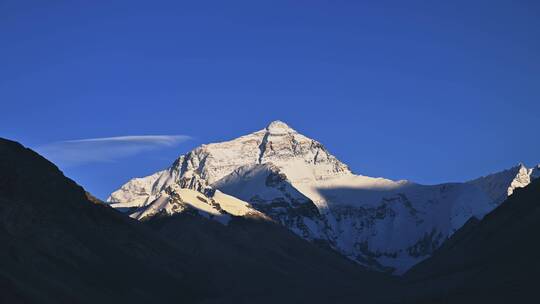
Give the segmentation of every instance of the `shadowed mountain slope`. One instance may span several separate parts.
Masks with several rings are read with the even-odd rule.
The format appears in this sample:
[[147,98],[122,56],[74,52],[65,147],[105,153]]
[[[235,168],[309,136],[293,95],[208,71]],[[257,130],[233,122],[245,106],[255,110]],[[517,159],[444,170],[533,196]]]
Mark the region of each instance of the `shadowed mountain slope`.
[[381,274],[369,272],[331,250],[321,248],[298,237],[286,229],[255,213],[244,217],[232,216],[227,225],[202,217],[196,212],[187,211],[173,216],[155,216],[143,222],[138,222],[101,203],[87,194],[82,188],[62,174],[57,167],[31,150],[11,141],[0,139],[0,239],[2,243],[0,254],[0,302],[11,303],[237,303],[267,302],[294,303],[309,301],[313,303],[354,303],[360,298],[369,303],[385,296],[384,290],[395,281]]
[[540,180],[536,180],[524,188],[518,189],[504,202],[480,221],[472,219],[446,242],[433,256],[414,267],[406,274],[409,284],[407,285],[410,302],[466,303],[535,303],[536,291],[540,274],[540,242]]
[[235,217],[225,226],[215,221],[184,213],[150,219],[146,223],[170,239],[182,244],[191,244],[191,252],[206,262],[211,270],[207,273],[212,279],[212,285],[228,291],[227,303],[356,303],[360,298],[365,303],[376,303],[387,296],[385,292],[398,281],[381,273],[366,271],[353,262],[343,257],[331,249],[322,249],[300,238],[281,226],[258,217]]
[[193,259],[170,244],[148,228],[104,205],[89,200],[84,190],[61,173],[58,168],[37,154],[15,142],[0,139],[0,239],[2,243],[0,254],[0,284],[2,303],[28,302],[51,303],[88,303],[120,301],[146,302],[157,301],[165,302],[172,298],[187,301],[195,301],[212,294],[205,287],[206,280],[186,263]]

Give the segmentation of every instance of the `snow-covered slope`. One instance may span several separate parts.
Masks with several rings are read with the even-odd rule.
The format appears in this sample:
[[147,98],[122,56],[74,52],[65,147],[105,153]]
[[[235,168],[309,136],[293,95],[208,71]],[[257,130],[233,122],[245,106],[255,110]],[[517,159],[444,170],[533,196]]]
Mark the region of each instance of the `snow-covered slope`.
[[212,192],[211,197],[192,189],[182,188],[176,184],[171,184],[162,190],[153,201],[148,204],[141,205],[136,201],[110,203],[111,206],[125,212],[129,212],[131,217],[142,220],[155,216],[164,216],[171,215],[182,212],[193,212],[199,215],[207,218],[214,219],[224,224],[228,223],[232,216],[244,216],[248,215],[266,217],[265,215],[251,207],[250,204],[229,195],[225,194],[218,190]]
[[[112,194],[107,201],[138,219],[164,212],[168,214],[184,211],[185,207],[178,207],[176,196],[181,196],[182,206],[187,205],[223,222],[223,211],[229,214],[218,197],[224,193],[236,197],[239,201],[227,200],[228,209],[240,203],[238,217],[257,209],[306,239],[324,242],[350,258],[373,269],[403,272],[416,263],[426,258],[447,238],[473,216],[480,218],[493,209],[516,188],[528,184],[532,176],[538,175],[538,169],[531,170],[522,166],[466,183],[455,183],[427,186],[405,181],[396,181],[353,174],[348,167],[333,156],[318,142],[299,133],[282,122],[276,120],[262,130],[226,142],[203,145],[178,158],[171,167],[144,178],[133,179]],[[201,205],[201,200],[192,198],[203,195],[210,204]],[[222,206],[214,210],[214,203]]]

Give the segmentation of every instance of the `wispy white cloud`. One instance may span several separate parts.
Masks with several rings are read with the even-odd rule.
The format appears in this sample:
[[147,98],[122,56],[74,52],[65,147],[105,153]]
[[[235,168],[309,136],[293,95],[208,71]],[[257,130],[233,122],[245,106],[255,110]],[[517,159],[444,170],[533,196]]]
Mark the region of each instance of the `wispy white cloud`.
[[65,166],[74,166],[87,163],[100,162],[112,162],[122,158],[136,155],[145,152],[168,147],[173,147],[192,138],[186,135],[137,135],[135,136],[124,136],[70,140],[55,142],[35,148],[43,156],[56,163]]

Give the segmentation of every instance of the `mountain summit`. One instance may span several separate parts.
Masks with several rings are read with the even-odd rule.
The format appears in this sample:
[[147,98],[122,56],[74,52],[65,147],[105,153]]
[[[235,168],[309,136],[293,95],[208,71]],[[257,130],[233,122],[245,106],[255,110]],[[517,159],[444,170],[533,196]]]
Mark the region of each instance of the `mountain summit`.
[[179,157],[170,168],[143,179],[134,179],[117,191],[111,194],[108,201],[113,202],[133,202],[134,206],[140,206],[150,203],[161,190],[173,183],[177,183],[183,188],[188,188],[201,191],[231,174],[240,171],[262,170],[265,164],[272,165],[274,171],[282,171],[291,179],[297,181],[306,180],[310,182],[341,176],[351,176],[352,174],[348,167],[333,156],[320,143],[297,132],[281,121],[274,121],[263,129],[230,141],[203,145],[186,154]]
[[285,122],[278,120],[271,122],[266,128],[267,132],[271,134],[286,134],[296,132],[295,130],[288,126]]
[[[481,218],[504,200],[516,188],[526,186],[539,171],[520,167],[511,169],[466,183],[453,183],[437,185],[422,185],[407,181],[400,181],[357,175],[328,151],[320,142],[302,135],[282,121],[274,121],[262,130],[228,141],[203,145],[180,157],[167,169],[146,177],[133,179],[111,194],[107,201],[113,206],[139,219],[164,213],[169,215],[186,210],[186,204],[198,210],[201,215],[219,220],[226,225],[224,218],[256,214],[272,218],[305,239],[323,243],[355,261],[376,270],[400,273],[426,258],[471,217]],[[185,188],[200,193],[189,200]]]

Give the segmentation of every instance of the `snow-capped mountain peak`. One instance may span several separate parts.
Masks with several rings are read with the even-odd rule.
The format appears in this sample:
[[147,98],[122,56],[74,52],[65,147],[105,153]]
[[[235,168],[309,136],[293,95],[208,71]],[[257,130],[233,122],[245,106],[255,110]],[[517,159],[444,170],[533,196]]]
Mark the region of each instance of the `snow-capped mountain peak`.
[[353,175],[347,166],[338,160],[326,150],[322,144],[299,133],[281,121],[273,121],[266,128],[232,140],[218,143],[205,144],[178,158],[171,167],[147,177],[133,179],[111,194],[107,201],[125,203],[140,207],[150,203],[168,186],[175,183],[182,187],[201,191],[234,172],[237,168],[261,164],[271,164],[277,167],[292,181],[308,184],[312,182]]
[[[273,121],[263,129],[228,141],[203,145],[178,158],[171,167],[144,178],[133,179],[111,194],[108,200],[114,207],[127,211],[136,218],[181,212],[195,208],[202,214],[221,221],[231,215],[242,216],[256,210],[280,223],[305,239],[322,241],[351,259],[374,269],[402,272],[428,256],[471,217],[481,218],[499,204],[517,188],[526,186],[534,176],[540,175],[538,168],[529,169],[522,165],[465,183],[455,183],[427,186],[405,181],[396,181],[353,174],[349,168],[335,157],[319,142],[301,134],[282,121]],[[220,195],[228,195],[227,199],[219,198]]]
[[272,121],[266,128],[266,129],[269,134],[279,135],[292,133],[296,133],[297,132],[286,124],[286,123],[279,120],[275,120],[277,121]]

